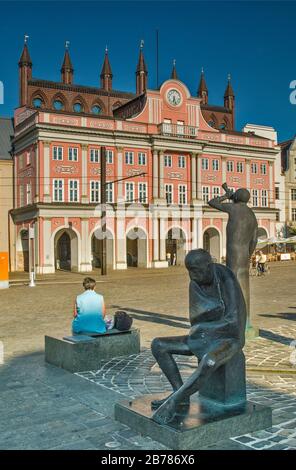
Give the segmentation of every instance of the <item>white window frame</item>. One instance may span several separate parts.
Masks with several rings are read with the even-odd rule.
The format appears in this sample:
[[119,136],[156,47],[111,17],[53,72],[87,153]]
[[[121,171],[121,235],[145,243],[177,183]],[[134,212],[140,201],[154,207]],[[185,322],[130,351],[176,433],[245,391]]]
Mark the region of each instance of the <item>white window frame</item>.
[[[69,147],[68,150],[68,161],[78,162],[78,147]],[[70,155],[71,154],[73,155]]]
[[227,160],[227,172],[233,172],[234,170],[234,162],[233,160],[229,160],[228,162]]
[[90,148],[90,162],[93,163],[99,163],[100,161],[100,149],[92,148]]
[[64,150],[62,146],[53,146],[52,151],[52,159],[56,161],[62,161],[63,159],[63,150]]
[[184,135],[184,121],[182,121],[178,120],[177,123],[177,135]]
[[163,124],[163,132],[167,134],[171,134],[172,132],[172,123],[171,119],[164,119]]
[[291,213],[291,219],[294,223],[296,220],[296,208],[292,208]]
[[173,204],[174,198],[174,189],[173,184],[165,184],[165,196],[167,204]]
[[[64,202],[64,179],[56,178],[54,179],[53,180],[53,201],[56,202]],[[55,182],[61,182],[61,188],[59,187],[55,188]],[[60,189],[62,193],[62,197],[60,200],[59,195]],[[55,196],[55,191],[57,191],[58,197],[57,199]]]
[[209,201],[210,195],[210,187],[208,186],[202,186],[202,199],[204,203],[207,203]]
[[186,167],[186,157],[183,155],[179,155],[178,158],[178,167],[181,168],[185,169]]
[[129,165],[133,165],[134,163],[134,152],[132,151],[126,151],[125,154],[125,164]]
[[[258,189],[252,189],[252,205],[255,207],[259,207],[259,194]],[[255,201],[256,199],[256,203],[254,203]]]
[[[75,179],[70,179],[68,182],[68,201],[76,203],[79,202],[79,180]],[[76,183],[76,187],[72,187],[71,189],[71,185],[73,184]],[[73,197],[74,196],[76,197]]]
[[97,180],[93,180],[91,181],[90,182],[90,202],[93,203],[100,203],[100,182]]
[[142,166],[146,166],[147,164],[147,154],[144,152],[138,152],[138,164]]
[[126,182],[125,185],[125,201],[128,202],[134,202],[135,200],[135,183],[133,182]]
[[187,204],[187,185],[183,184],[179,184],[178,187],[178,204],[180,205]]
[[251,173],[254,174],[258,174],[258,167],[257,163],[251,163]]
[[260,170],[262,175],[267,175],[267,165],[266,163],[262,163],[260,166]]
[[28,205],[32,203],[32,187],[31,183],[27,183],[26,186],[26,205]]
[[261,192],[261,207],[268,207],[268,191],[266,189],[262,189]]
[[240,161],[236,162],[236,167],[237,173],[243,173],[244,171],[244,162]]
[[213,159],[212,162],[212,170],[215,171],[219,171],[219,160],[217,159]]
[[209,170],[209,159],[207,158],[202,158],[202,170]]
[[107,164],[113,164],[114,160],[114,154],[113,150],[106,150],[106,160]]
[[296,201],[296,189],[294,188],[292,188],[291,191],[291,201]]
[[219,197],[220,195],[220,187],[218,186],[213,186],[212,189],[212,197]]
[[113,203],[114,201],[114,184],[110,182],[106,182],[106,202],[109,203]]
[[147,183],[145,182],[142,182],[138,183],[138,198],[140,203],[144,203],[144,204],[148,202],[148,198]]
[[172,155],[166,154],[164,156],[164,167],[166,167],[171,168],[172,166]]

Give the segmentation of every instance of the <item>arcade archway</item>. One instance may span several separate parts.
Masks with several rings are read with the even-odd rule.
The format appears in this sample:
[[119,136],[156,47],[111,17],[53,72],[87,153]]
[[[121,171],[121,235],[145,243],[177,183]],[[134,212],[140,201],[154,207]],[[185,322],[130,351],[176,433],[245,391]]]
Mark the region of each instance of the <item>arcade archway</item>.
[[[103,238],[102,236],[102,232],[100,228],[97,228],[93,234],[91,240],[91,250],[92,268],[101,268],[102,262],[102,242]],[[114,242],[112,233],[108,229],[106,232],[106,256],[107,268],[113,269],[114,265],[114,257],[113,253],[114,249]]]
[[174,227],[168,231],[166,238],[166,258],[168,262],[169,266],[176,265],[183,265],[186,254],[186,238],[185,234],[181,228]]
[[209,228],[204,232],[203,239],[203,248],[210,253],[212,257],[215,262],[220,262],[220,235],[217,229],[213,228]]
[[127,265],[129,267],[139,267],[146,268],[147,266],[148,253],[147,252],[147,238],[146,234],[143,229],[139,228],[140,227],[136,227],[128,231],[126,238],[126,243]]
[[76,234],[73,230],[69,229],[61,229],[55,236],[54,244],[55,248],[55,268],[57,269],[71,271],[78,271],[78,238]]
[[18,271],[22,271],[29,272],[29,233],[27,229],[24,229],[20,231],[19,236],[17,242],[17,248],[16,252],[17,262],[17,269]]

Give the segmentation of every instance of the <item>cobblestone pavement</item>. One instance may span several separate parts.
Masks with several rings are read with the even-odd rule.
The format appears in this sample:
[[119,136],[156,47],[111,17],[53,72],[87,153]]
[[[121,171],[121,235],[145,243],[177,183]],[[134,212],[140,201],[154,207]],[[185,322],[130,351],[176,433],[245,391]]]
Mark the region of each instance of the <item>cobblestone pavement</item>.
[[[248,400],[255,403],[271,407],[273,411],[273,427],[268,429],[232,438],[231,442],[254,450],[259,449],[296,450],[296,376],[272,374],[248,374],[247,390]],[[142,395],[167,391],[171,392],[171,387],[167,380],[162,374],[149,350],[138,354],[106,361],[99,370],[75,374],[91,382],[117,393],[123,398],[133,399]],[[186,379],[193,371],[196,366],[196,359],[178,356],[177,361],[182,372],[182,378]],[[228,440],[209,447],[213,449],[230,448],[231,444]]]
[[[142,350],[140,355],[121,358],[104,363],[100,371],[91,371],[75,375],[45,364],[43,352],[45,334],[64,336],[70,329],[73,300],[80,291],[83,274],[72,274],[60,273],[42,277],[34,289],[27,288],[21,275],[15,275],[15,286],[5,291],[0,291],[1,312],[0,317],[0,339],[4,346],[4,364],[0,366],[0,449],[163,449],[162,445],[139,435],[129,428],[114,421],[113,416],[114,403],[125,397],[132,397],[171,389],[157,367],[149,351],[151,339],[156,336],[183,335],[188,329],[188,278],[183,268],[173,268],[168,270],[132,270],[112,273],[103,279],[96,274],[98,289],[105,297],[109,314],[120,308],[126,309],[134,317],[134,326],[140,327]],[[245,349],[248,373],[248,397],[252,401],[273,406],[273,428],[217,443],[213,448],[224,449],[281,449],[296,448],[296,386],[295,347],[291,343],[296,337],[296,290],[294,286],[296,263],[288,263],[284,265],[272,265],[270,276],[251,279],[252,305],[252,320],[254,325],[260,328],[260,337],[247,343]],[[193,358],[178,358],[184,377],[190,373],[195,365]]]

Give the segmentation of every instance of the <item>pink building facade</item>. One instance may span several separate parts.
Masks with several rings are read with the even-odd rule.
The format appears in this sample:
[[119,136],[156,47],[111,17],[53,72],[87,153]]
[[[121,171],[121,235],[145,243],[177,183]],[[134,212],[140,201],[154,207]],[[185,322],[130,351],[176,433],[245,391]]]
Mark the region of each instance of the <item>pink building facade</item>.
[[225,256],[227,215],[214,210],[206,204],[209,199],[222,193],[221,185],[225,182],[232,188],[247,187],[251,193],[251,202],[257,217],[261,235],[274,236],[276,220],[274,185],[274,171],[277,148],[273,141],[253,134],[215,128],[206,121],[202,109],[202,98],[191,96],[187,86],[177,79],[169,79],[162,84],[159,90],[147,90],[116,108],[112,116],[83,114],[42,108],[37,109],[30,105],[20,106],[15,113],[14,161],[15,197],[13,217],[16,240],[14,270],[28,270],[29,230],[30,226],[36,271],[43,274],[52,273],[59,269],[87,272],[100,266],[101,237],[100,176],[100,150],[103,145],[107,150],[107,179],[110,183],[107,188],[107,264],[111,269],[125,269],[129,266],[140,267],[166,267],[173,261],[182,265],[186,251],[199,247],[205,248],[219,261]]

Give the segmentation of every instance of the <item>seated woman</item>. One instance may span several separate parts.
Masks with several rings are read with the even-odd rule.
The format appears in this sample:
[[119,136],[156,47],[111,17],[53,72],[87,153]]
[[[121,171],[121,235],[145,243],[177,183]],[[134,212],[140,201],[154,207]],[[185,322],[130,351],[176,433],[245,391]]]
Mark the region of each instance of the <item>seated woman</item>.
[[72,323],[72,328],[73,334],[86,333],[102,333],[106,332],[106,325],[104,319],[106,312],[104,300],[103,296],[95,292],[96,281],[90,277],[86,277],[83,282],[83,285],[85,292],[77,296],[74,311],[74,319]]

